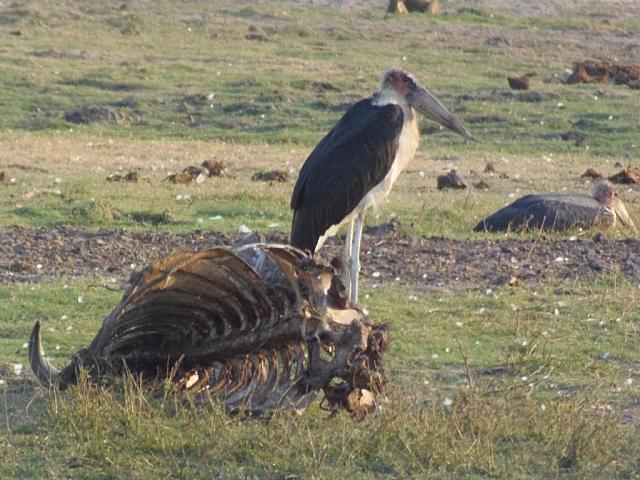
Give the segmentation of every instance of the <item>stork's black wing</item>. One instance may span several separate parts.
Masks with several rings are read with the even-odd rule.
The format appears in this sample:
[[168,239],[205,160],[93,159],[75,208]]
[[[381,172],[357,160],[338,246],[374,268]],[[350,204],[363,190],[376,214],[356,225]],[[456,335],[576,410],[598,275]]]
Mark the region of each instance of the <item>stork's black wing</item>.
[[291,207],[294,211],[291,233],[291,245],[314,252],[319,238],[332,226],[340,223],[358,204],[370,189],[382,181],[390,170],[398,148],[398,141],[403,123],[403,111],[398,105],[373,106],[370,99],[365,99],[352,106],[339,122],[315,148],[305,162],[301,170],[291,198]]
[[521,198],[486,218],[476,225],[473,231],[496,231],[537,229],[561,231],[573,228],[591,228],[601,221],[607,215],[602,204],[592,197],[581,195],[567,195],[549,194],[547,195],[529,195]]

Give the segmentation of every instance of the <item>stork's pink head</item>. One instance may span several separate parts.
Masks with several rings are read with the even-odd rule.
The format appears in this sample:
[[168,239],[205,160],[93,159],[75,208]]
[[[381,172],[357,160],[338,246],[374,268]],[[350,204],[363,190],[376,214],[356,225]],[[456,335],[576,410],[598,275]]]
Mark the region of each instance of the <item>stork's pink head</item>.
[[427,91],[416,79],[412,74],[402,69],[396,68],[388,69],[383,75],[380,90],[377,95],[387,95],[392,98],[402,100],[422,114],[466,138],[468,140],[473,140],[472,136],[460,122],[439,102],[437,98]]
[[401,69],[393,68],[384,73],[381,86],[381,90],[388,88],[393,88],[399,95],[405,96],[412,90],[416,89],[418,87],[418,83],[412,74]]

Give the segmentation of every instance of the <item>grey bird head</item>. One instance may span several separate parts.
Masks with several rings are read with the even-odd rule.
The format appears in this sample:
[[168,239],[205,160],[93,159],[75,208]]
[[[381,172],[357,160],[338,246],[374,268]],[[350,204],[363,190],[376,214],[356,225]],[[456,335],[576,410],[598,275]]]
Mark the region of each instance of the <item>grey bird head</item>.
[[409,105],[419,112],[449,129],[461,135],[467,140],[474,141],[473,137],[459,121],[456,117],[451,114],[440,102],[440,101],[418,82],[412,74],[402,69],[393,68],[384,73],[378,95],[385,95],[391,98],[403,99]]

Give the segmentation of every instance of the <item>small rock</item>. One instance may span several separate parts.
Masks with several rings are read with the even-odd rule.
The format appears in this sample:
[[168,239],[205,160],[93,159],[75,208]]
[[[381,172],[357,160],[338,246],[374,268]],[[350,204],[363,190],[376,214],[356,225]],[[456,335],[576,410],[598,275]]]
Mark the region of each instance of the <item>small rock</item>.
[[397,231],[401,225],[399,221],[395,217],[388,222],[379,225],[373,226],[366,226],[364,229],[364,233],[369,235],[376,236],[385,236]]
[[483,171],[485,173],[489,174],[493,174],[497,172],[493,163],[488,161]]
[[491,187],[490,186],[486,181],[482,180],[478,181],[480,182],[473,183],[474,188],[478,189],[479,190],[487,190]]
[[464,189],[468,188],[468,184],[459,172],[455,168],[446,174],[438,176],[437,181],[437,187],[439,190],[452,189]]
[[250,178],[254,181],[260,181],[269,182],[270,184],[277,183],[287,182],[289,177],[288,172],[281,170],[274,170],[270,171],[261,171],[257,172]]
[[500,45],[510,46],[510,42],[506,37],[502,36],[491,36],[487,38],[486,43],[487,44],[491,46],[502,46]]
[[121,172],[116,172],[106,177],[106,180],[112,182],[121,182],[138,183],[139,179],[138,172],[132,171],[125,174]]
[[593,180],[604,178],[603,174],[597,170],[593,168],[587,168],[587,170],[579,177],[582,178],[587,178]]
[[265,42],[269,40],[267,34],[254,25],[250,25],[248,29],[248,33],[244,36],[248,40]]
[[219,176],[223,175],[226,168],[225,164],[219,160],[205,160],[200,166],[205,169],[210,177]]

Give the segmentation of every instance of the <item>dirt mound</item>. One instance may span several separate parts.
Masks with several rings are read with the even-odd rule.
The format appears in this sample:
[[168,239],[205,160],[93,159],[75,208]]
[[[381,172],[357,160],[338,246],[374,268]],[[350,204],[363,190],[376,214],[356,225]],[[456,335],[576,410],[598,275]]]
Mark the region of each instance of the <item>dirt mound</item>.
[[128,119],[127,115],[120,111],[120,110],[108,105],[94,105],[66,111],[63,116],[65,121],[78,124],[87,124],[101,122],[112,123],[117,124],[126,122]]
[[588,60],[586,61],[576,62],[573,67],[573,71],[567,80],[567,84],[586,83],[608,83],[629,85],[633,88],[634,82],[640,81],[640,64],[623,64],[618,62],[605,60]]
[[613,175],[608,178],[610,182],[621,184],[636,184],[640,183],[640,168],[632,166],[628,166],[627,168],[614,175]]
[[[532,286],[551,281],[591,281],[602,274],[620,273],[640,282],[640,241],[633,239],[611,241],[601,240],[552,241],[534,240],[457,240],[436,237],[414,240],[396,233],[390,234],[363,235],[361,281],[368,286],[398,283],[420,289],[437,290],[479,289],[516,282],[525,286]],[[183,234],[153,230],[143,232],[103,229],[91,232],[65,226],[51,228],[29,229],[14,226],[0,228],[0,282],[35,282],[65,276],[96,276],[112,277],[124,282],[132,271],[175,250],[196,249],[232,244],[235,238],[216,232],[198,232]],[[319,254],[329,260],[342,254],[342,240],[334,239]],[[289,239],[283,232],[267,235],[266,241],[284,243]]]

